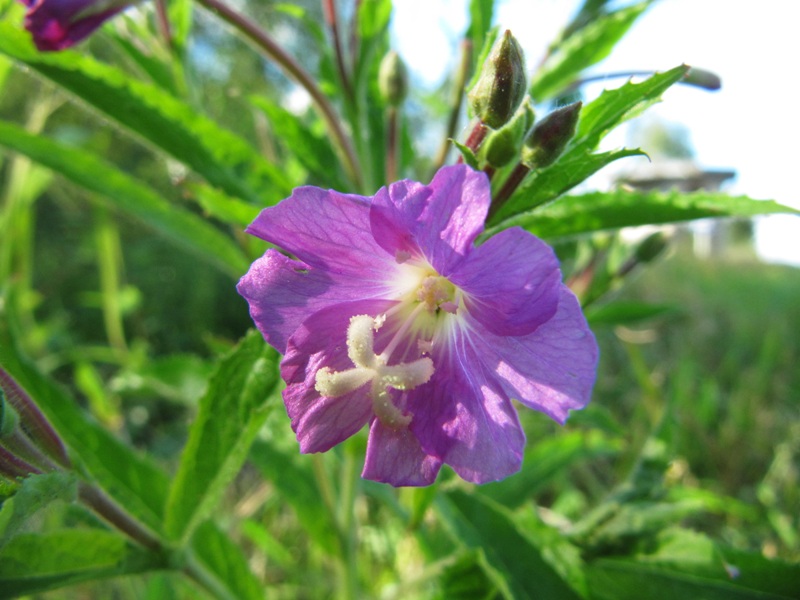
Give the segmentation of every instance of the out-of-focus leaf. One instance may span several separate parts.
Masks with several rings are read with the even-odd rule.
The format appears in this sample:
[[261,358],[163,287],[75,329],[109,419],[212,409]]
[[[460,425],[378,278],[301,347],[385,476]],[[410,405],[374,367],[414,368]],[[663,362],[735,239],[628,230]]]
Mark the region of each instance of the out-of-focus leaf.
[[508,588],[508,584],[503,578],[487,561],[484,553],[479,549],[462,551],[452,563],[448,564],[444,569],[438,580],[440,588],[439,598],[443,600],[456,598],[466,600],[496,600],[501,599],[512,600],[514,597]]
[[613,455],[621,450],[620,441],[612,439],[598,431],[575,431],[566,434],[545,439],[535,444],[529,444],[526,450],[521,472],[502,481],[488,484],[481,487],[481,492],[495,501],[510,508],[515,508],[523,503],[571,466],[577,462],[603,456]]
[[212,576],[216,586],[221,588],[222,593],[217,597],[226,598],[234,598],[238,600],[263,600],[265,592],[262,585],[252,572],[248,566],[247,559],[239,546],[235,543],[211,521],[206,521],[194,530],[192,541],[192,546],[195,557]]
[[187,40],[191,31],[194,1],[190,0],[171,0],[167,5],[170,27],[170,31],[172,38],[172,43],[179,53],[184,53]]
[[720,546],[701,534],[684,529],[672,528],[660,534],[651,552],[638,554],[633,558],[599,559],[587,564],[587,574],[592,598],[603,600],[620,600],[644,598],[659,600],[671,600],[677,598],[698,598],[706,600],[774,600],[800,597],[800,565],[767,559],[761,555],[731,549]]
[[645,224],[660,224],[715,217],[749,217],[763,214],[784,213],[800,214],[798,210],[767,200],[757,200],[744,196],[732,196],[719,192],[700,191],[691,193],[669,192],[631,192],[618,190],[606,193],[600,192],[564,197],[557,202],[512,221],[539,236],[548,239]]
[[527,598],[557,598],[561,600],[578,600],[580,596],[545,559],[542,550],[515,522],[512,513],[488,499],[458,491],[452,491],[440,497],[437,502],[439,513],[456,542],[473,549],[482,549],[486,556],[487,562],[503,576],[514,598],[520,600]]
[[134,393],[155,394],[165,399],[194,407],[204,391],[212,369],[211,364],[194,354],[177,354],[159,358],[154,358],[133,370],[127,370],[114,377],[111,383],[113,391],[119,393]]
[[272,406],[268,401],[277,380],[277,353],[265,343],[259,331],[251,330],[233,351],[223,358],[214,374],[202,399],[170,491],[166,514],[166,532],[174,539],[187,539],[195,528],[211,514],[225,489],[238,472],[246,457],[252,442]]
[[4,316],[0,320],[0,363],[32,397],[71,451],[71,456],[81,462],[86,471],[96,479],[102,488],[134,516],[155,530],[160,532],[167,491],[167,476],[148,460],[137,454],[107,431],[86,417],[77,404],[64,390],[39,372],[19,355]]
[[583,70],[599,62],[608,56],[613,48],[635,21],[652,3],[648,1],[636,4],[605,14],[576,30],[550,52],[546,61],[535,73],[530,88],[531,95],[536,102],[542,102],[564,92],[567,87],[575,81]]
[[582,108],[576,133],[559,159],[548,168],[536,171],[527,177],[512,196],[490,220],[493,225],[515,215],[529,211],[553,200],[590,176],[609,163],[623,157],[644,154],[641,150],[624,149],[601,153],[593,153],[604,136],[620,124],[637,115],[660,99],[662,93],[686,74],[688,67],[683,65],[662,73],[658,73],[639,83],[629,82],[615,89],[604,91],[599,97]]
[[251,223],[262,209],[252,204],[230,196],[222,191],[207,184],[198,182],[187,183],[187,187],[192,193],[193,199],[198,203],[207,215],[238,228],[243,228]]
[[107,531],[88,529],[74,529],[51,532],[46,534],[22,534],[15,537],[0,550],[0,598],[12,598],[39,593],[60,587],[103,578],[140,573],[152,570],[166,568],[164,558],[128,543],[121,536]]
[[312,540],[316,543],[328,554],[334,554],[339,548],[336,536],[336,524],[332,522],[329,513],[321,507],[320,492],[315,482],[313,473],[307,460],[303,461],[298,460],[296,450],[291,454],[281,452],[275,444],[264,441],[257,441],[253,446],[250,459],[267,481],[270,481],[280,495],[294,510],[298,519]]
[[342,177],[341,171],[334,166],[338,164],[338,159],[327,138],[313,133],[298,117],[274,102],[264,97],[252,97],[251,102],[265,114],[276,136],[292,153],[301,163],[318,181],[318,185],[338,190],[347,190],[347,182]]
[[3,502],[0,508],[0,549],[23,528],[28,519],[51,503],[57,500],[72,502],[77,498],[77,481],[74,474],[59,472],[37,475],[32,475],[24,479],[14,496]]
[[109,205],[141,220],[164,235],[232,276],[237,277],[247,269],[248,261],[242,252],[230,238],[200,218],[166,201],[145,184],[134,179],[92,153],[65,145],[43,137],[31,135],[23,129],[12,124],[0,121],[0,144],[20,153],[60,174],[77,184],[100,195]]
[[151,143],[187,166],[211,183],[223,189],[228,193],[259,205],[274,203],[288,193],[290,186],[284,179],[280,171],[263,159],[247,142],[216,124],[156,85],[134,80],[116,68],[74,51],[44,53],[36,51],[27,34],[8,23],[0,22],[0,52],[27,65],[125,127],[133,134]]
[[358,24],[360,36],[364,42],[371,43],[373,38],[385,30],[388,26],[392,8],[392,4],[391,0],[364,0],[359,3],[358,14]]
[[678,314],[682,311],[679,306],[664,304],[656,304],[633,301],[615,301],[608,304],[590,307],[586,312],[587,319],[591,325],[613,325],[638,323],[662,316]]
[[[494,14],[494,0],[470,0],[469,9],[470,23],[467,31],[466,36],[472,43],[473,57],[473,71],[480,69],[479,58],[487,56],[481,51],[484,49],[487,39],[487,35],[491,28]],[[489,41],[493,43],[493,36]]]

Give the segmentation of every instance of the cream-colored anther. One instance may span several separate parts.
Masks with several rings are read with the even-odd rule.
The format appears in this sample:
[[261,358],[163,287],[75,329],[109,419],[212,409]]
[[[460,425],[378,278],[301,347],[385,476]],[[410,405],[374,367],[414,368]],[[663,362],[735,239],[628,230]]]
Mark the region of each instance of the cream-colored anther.
[[387,356],[374,354],[374,333],[383,323],[386,317],[380,316],[374,319],[366,315],[352,316],[347,332],[348,356],[355,366],[351,369],[336,372],[325,366],[316,372],[315,388],[321,395],[335,398],[354,391],[371,381],[370,392],[374,413],[385,426],[392,428],[406,427],[410,422],[413,415],[405,415],[393,402],[389,389],[404,391],[413,389],[429,381],[434,372],[433,362],[428,356],[406,363],[386,365]]

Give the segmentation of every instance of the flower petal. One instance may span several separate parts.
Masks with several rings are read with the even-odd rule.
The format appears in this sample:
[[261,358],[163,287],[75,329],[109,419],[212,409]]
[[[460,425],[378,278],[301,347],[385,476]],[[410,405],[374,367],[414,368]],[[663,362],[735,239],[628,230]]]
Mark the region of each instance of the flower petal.
[[429,186],[421,186],[427,189],[427,193],[412,182],[400,182],[389,187],[388,192],[380,193],[373,200],[371,221],[375,238],[381,240],[388,252],[394,255],[397,249],[419,248],[427,260],[440,275],[447,276],[471,249],[475,239],[483,230],[483,225],[491,199],[489,184],[485,174],[475,171],[463,164],[440,169]]
[[466,306],[469,314],[494,334],[518,336],[528,334],[547,321],[555,314],[558,305],[561,276],[558,261],[552,249],[536,237],[520,228],[512,228],[497,234],[473,250],[449,280],[467,292]]
[[434,482],[442,464],[441,460],[424,452],[415,436],[408,428],[392,429],[385,427],[378,419],[374,419],[371,425],[364,468],[362,474],[363,478],[390,484],[394,486],[426,486]]
[[106,21],[134,3],[134,0],[108,0],[101,2],[97,0],[45,0],[35,1],[23,0],[29,10],[25,19],[25,28],[30,32],[39,51],[56,51],[69,48],[89,35]]
[[487,365],[493,365],[506,393],[531,408],[543,412],[562,424],[566,421],[570,410],[583,408],[589,401],[596,374],[598,351],[595,339],[585,320],[577,300],[569,289],[562,284],[558,309],[554,317],[531,334],[520,337],[502,337],[488,334],[476,339],[482,359]]
[[351,317],[360,314],[377,315],[386,311],[394,303],[386,301],[361,301],[334,305],[316,312],[303,323],[289,340],[285,356],[281,364],[281,375],[288,385],[283,393],[284,401],[302,452],[324,452],[360,430],[373,414],[368,385],[335,398],[323,397],[315,388],[317,371],[325,366],[334,371],[343,371],[353,367],[346,353],[346,336]]
[[237,285],[237,290],[249,303],[251,317],[268,342],[280,352],[284,353],[288,339],[309,315],[331,305],[378,296],[385,292],[383,284],[372,285],[352,277],[343,277],[319,268],[311,268],[302,262],[293,260],[274,250],[268,250],[263,256],[255,261]]
[[365,285],[384,281],[394,273],[395,259],[377,244],[370,231],[369,213],[370,199],[362,196],[341,194],[334,191],[305,186],[295,189],[290,197],[277,205],[263,210],[245,231],[280,247],[311,267],[327,270],[331,273],[355,277]]
[[409,410],[413,416],[410,427],[427,453],[440,457],[464,479],[474,483],[484,483],[504,478],[518,471],[521,465],[525,439],[515,409],[491,372],[487,371],[463,332],[454,332],[453,344],[446,355],[433,358],[436,370],[432,381],[409,393]]

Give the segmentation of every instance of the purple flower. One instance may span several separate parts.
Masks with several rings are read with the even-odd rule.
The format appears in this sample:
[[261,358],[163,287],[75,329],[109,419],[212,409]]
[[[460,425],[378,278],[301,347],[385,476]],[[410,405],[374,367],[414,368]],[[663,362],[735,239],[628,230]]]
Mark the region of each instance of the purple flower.
[[105,21],[133,4],[137,0],[21,0],[28,8],[25,19],[25,27],[33,36],[34,43],[40,51],[56,51],[69,48],[89,35]]
[[525,441],[512,398],[563,423],[571,410],[587,405],[595,377],[597,347],[575,297],[563,284],[556,256],[546,244],[520,228],[507,229],[475,247],[490,203],[490,189],[485,175],[461,165],[440,169],[429,186],[405,180],[381,189],[372,199],[302,186],[277,206],[263,210],[246,231],[280,247],[296,258],[269,249],[239,282],[237,291],[249,301],[251,316],[269,344],[285,354],[281,367],[285,403],[302,452],[324,452],[370,424],[367,454],[362,477],[396,485],[426,485],[433,482],[443,462],[449,464],[463,479],[477,483],[499,480],[519,470]]

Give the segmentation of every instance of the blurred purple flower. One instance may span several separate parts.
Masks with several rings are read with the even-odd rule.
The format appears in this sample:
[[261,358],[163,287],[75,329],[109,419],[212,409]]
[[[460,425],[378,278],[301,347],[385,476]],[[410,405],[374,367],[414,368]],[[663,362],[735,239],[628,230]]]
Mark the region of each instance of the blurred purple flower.
[[370,429],[363,477],[396,485],[426,485],[433,482],[443,462],[448,464],[465,480],[477,483],[499,480],[520,469],[525,439],[511,397],[563,424],[571,410],[587,405],[595,377],[597,348],[575,296],[562,284],[557,258],[546,244],[520,228],[507,229],[475,247],[490,203],[490,189],[485,175],[461,165],[440,169],[429,186],[405,180],[383,188],[372,198],[301,186],[279,205],[263,210],[246,231],[290,252],[294,259],[272,249],[256,260],[238,285],[238,292],[249,301],[251,316],[269,344],[285,354],[280,370],[287,385],[283,397],[302,452],[325,452],[369,423]]
[[25,28],[31,32],[35,44],[40,51],[56,51],[69,48],[89,35],[105,21],[135,3],[137,0],[21,0],[28,8],[25,19]]

